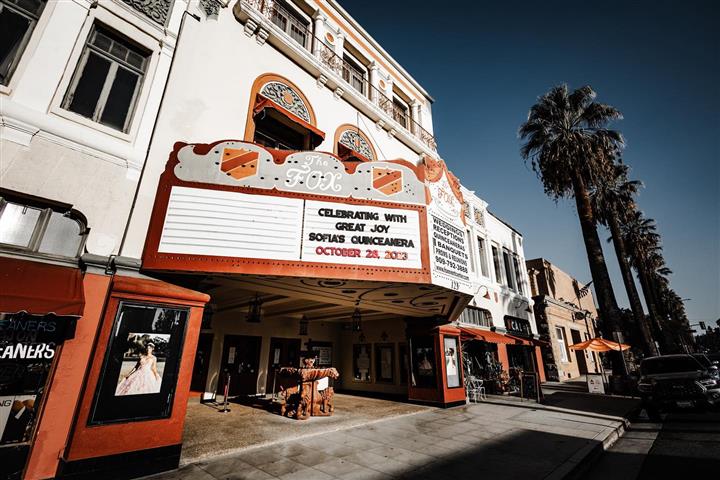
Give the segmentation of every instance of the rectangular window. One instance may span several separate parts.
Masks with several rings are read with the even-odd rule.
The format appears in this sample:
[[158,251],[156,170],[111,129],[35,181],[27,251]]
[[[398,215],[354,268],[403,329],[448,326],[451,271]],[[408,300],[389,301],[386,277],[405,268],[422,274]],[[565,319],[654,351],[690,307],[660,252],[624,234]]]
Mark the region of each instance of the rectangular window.
[[512,290],[516,290],[515,279],[513,275],[511,264],[510,256],[509,251],[503,250],[503,262],[505,274],[507,282],[507,286]]
[[472,246],[471,238],[472,240],[472,235],[470,231],[466,229],[466,240],[468,248],[469,264],[471,272],[475,273],[476,269],[476,262],[475,255],[472,254],[472,249],[471,244]]
[[402,127],[407,129],[409,125],[409,108],[407,104],[403,101],[397,97],[393,97],[393,119],[399,123]]
[[494,245],[492,245],[491,248],[493,260],[495,275],[495,279],[498,284],[504,284],[501,264],[500,261],[499,252],[498,248]]
[[288,7],[282,3],[277,1],[272,3],[271,21],[282,30],[286,33],[296,42],[307,50],[308,46],[309,30],[308,23],[301,18],[300,15],[292,11],[294,9]]
[[517,256],[513,256],[513,263],[515,276],[517,287],[517,292],[524,296],[524,291],[523,284],[524,284],[520,262]]
[[556,327],[556,335],[558,347],[558,351],[560,352],[561,361],[564,363],[568,363],[568,357],[569,357],[565,340],[564,329],[561,327]]
[[47,0],[0,0],[0,85],[7,85],[26,47]]
[[95,26],[87,41],[63,103],[64,108],[102,124],[124,132],[128,130],[130,122],[139,94],[150,56],[149,52],[138,47],[110,31],[99,26]]
[[492,318],[490,312],[486,310],[474,307],[468,306],[463,311],[459,319],[461,323],[487,327],[493,327]]
[[487,256],[486,243],[484,238],[477,236],[478,246],[478,251],[480,260],[480,264],[481,274],[485,277],[489,277],[487,260]]
[[366,91],[365,87],[366,81],[365,82],[366,75],[364,70],[358,63],[346,55],[343,57],[342,74],[343,79],[347,82],[356,90],[365,96]]

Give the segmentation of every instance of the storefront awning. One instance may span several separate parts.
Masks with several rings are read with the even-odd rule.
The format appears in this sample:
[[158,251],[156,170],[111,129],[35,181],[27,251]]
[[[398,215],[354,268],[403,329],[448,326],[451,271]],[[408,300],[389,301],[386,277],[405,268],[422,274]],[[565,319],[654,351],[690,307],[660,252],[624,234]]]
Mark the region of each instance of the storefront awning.
[[32,261],[4,257],[0,257],[0,313],[12,313],[25,312],[35,315],[54,314],[58,316],[82,316],[85,302],[83,290],[82,273],[79,269]]
[[507,337],[513,340],[514,340],[513,344],[519,344],[531,346],[534,345],[533,340],[531,339],[515,336],[514,335],[506,334]]
[[342,144],[338,144],[338,155],[343,162],[349,161],[358,162],[370,162],[371,160],[357,151],[346,146]]
[[487,330],[468,327],[458,327],[461,332],[461,339],[465,341],[468,340],[478,340],[490,343],[503,344],[515,344],[517,343],[515,338],[495,332]]
[[320,130],[313,125],[287,110],[268,98],[258,93],[253,111],[254,117],[263,113],[271,116],[276,120],[295,130],[304,135],[310,135],[310,148],[313,149],[319,145],[325,139],[325,133]]

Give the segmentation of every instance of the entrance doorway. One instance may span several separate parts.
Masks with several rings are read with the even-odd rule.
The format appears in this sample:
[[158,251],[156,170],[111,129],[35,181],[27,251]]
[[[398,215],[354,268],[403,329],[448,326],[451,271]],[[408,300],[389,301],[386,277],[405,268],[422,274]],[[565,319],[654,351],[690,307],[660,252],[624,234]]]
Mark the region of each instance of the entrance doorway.
[[191,380],[191,391],[198,392],[204,392],[205,390],[209,368],[211,349],[212,351],[213,334],[209,333],[201,333],[199,338]]
[[[579,373],[581,375],[588,374],[587,360],[586,362],[585,352],[581,350],[575,350],[575,355],[577,360]],[[581,336],[579,331],[571,329],[572,344],[576,344],[581,342]]]
[[300,367],[299,363],[301,344],[300,339],[271,337],[270,342],[270,349],[268,362],[266,392],[273,393],[276,387],[275,382],[275,375],[276,369],[283,367]]
[[257,393],[257,382],[260,359],[261,337],[257,336],[233,335],[225,335],[223,345],[223,351],[221,365],[221,380],[218,384],[220,394],[224,393],[228,372],[230,375],[229,396],[246,395],[253,395]]

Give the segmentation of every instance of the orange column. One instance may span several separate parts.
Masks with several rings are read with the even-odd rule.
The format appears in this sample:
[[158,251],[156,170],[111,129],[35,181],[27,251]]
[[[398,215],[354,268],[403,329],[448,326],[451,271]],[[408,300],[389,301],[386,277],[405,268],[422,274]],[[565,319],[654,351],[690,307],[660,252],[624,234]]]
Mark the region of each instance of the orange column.
[[503,367],[504,371],[509,371],[510,368],[507,348],[507,344],[498,344],[498,358]]
[[60,349],[53,376],[47,389],[43,408],[40,415],[35,437],[24,476],[25,480],[52,478],[56,475],[59,459],[63,454],[71,429],[75,412],[79,399],[94,343],[97,329],[102,315],[111,277],[87,273],[83,276],[83,283],[85,302],[83,317],[77,320],[75,338],[65,341]]
[[539,378],[541,382],[545,382],[546,378],[544,370],[544,365],[542,356],[541,347],[537,346],[535,348],[535,353],[536,359]]

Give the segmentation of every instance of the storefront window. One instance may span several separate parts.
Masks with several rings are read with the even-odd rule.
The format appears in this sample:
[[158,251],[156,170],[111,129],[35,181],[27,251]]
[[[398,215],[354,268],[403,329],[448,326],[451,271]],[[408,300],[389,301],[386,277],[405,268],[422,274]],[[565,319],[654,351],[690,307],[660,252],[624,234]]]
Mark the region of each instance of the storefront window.
[[89,422],[93,424],[161,418],[169,418],[176,386],[188,314],[188,310],[155,305],[122,302],[118,308],[106,356]]
[[412,386],[424,388],[435,388],[437,384],[436,377],[436,369],[435,354],[433,338],[429,336],[423,336],[421,337],[415,337],[411,339],[412,357]]
[[371,377],[370,367],[371,363],[371,344],[355,344],[353,347],[353,380],[360,382],[371,382]]
[[68,319],[49,315],[44,316],[19,314],[0,314],[0,478],[10,477],[21,471],[24,466],[40,406],[57,347],[64,339]]
[[376,378],[376,382],[389,383],[394,383],[394,344],[375,344],[375,358]]
[[458,343],[457,337],[444,337],[444,355],[445,363],[446,381],[449,388],[460,387],[460,370],[459,366]]

